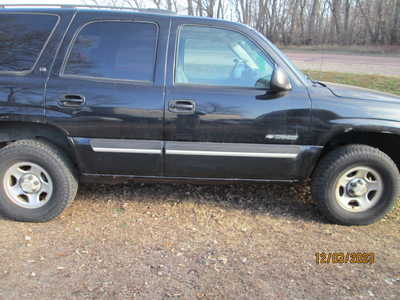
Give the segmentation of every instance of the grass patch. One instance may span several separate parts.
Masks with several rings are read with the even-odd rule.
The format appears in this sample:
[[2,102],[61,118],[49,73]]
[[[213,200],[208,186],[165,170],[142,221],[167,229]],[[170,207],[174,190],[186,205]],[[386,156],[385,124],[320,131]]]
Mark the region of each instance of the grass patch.
[[372,45],[368,46],[350,45],[346,46],[340,45],[313,45],[305,46],[307,45],[299,46],[290,46],[278,45],[281,50],[286,51],[316,52],[320,53],[345,54],[368,55],[381,55],[400,56],[400,46],[395,45],[389,46],[391,45],[374,46]]
[[384,76],[377,75],[355,74],[350,73],[330,72],[323,72],[307,70],[304,70],[304,72],[313,79],[321,81],[325,81],[346,84],[367,88],[377,90],[394,94],[400,95],[400,78]]

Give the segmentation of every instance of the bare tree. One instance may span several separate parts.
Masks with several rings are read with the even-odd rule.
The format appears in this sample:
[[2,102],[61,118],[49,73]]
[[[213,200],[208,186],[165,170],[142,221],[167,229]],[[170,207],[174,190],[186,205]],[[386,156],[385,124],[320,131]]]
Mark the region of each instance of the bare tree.
[[391,31],[391,44],[399,44],[400,36],[399,38],[400,32],[400,28],[399,30],[400,24],[400,0],[396,0],[396,3],[393,16],[393,23]]
[[[313,44],[326,43],[347,45],[352,44],[365,44],[400,45],[400,0],[151,0],[152,6],[159,9],[167,9],[196,16],[205,16],[238,21],[253,27],[275,42],[286,44]],[[149,8],[149,2],[142,0],[88,0],[91,4],[100,5],[104,4],[118,6],[122,5],[137,8],[145,6]]]
[[307,43],[309,44],[313,44],[314,34],[316,22],[316,16],[318,11],[319,13],[319,9],[320,1],[318,0],[313,0],[312,8],[308,23],[308,38]]

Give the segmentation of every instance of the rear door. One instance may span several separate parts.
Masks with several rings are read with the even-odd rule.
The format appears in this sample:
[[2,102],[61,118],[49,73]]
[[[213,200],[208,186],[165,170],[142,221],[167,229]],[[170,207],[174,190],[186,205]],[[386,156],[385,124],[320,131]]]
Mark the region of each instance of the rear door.
[[44,89],[47,76],[56,51],[64,32],[74,13],[69,10],[58,11],[50,10],[37,10],[30,12],[26,10],[0,8],[0,120],[7,121],[44,122]]
[[273,93],[269,85],[277,61],[261,46],[262,42],[249,30],[240,26],[219,22],[203,21],[195,20],[188,24],[186,19],[178,19],[173,22],[171,33],[170,57],[174,57],[168,67],[168,79],[165,112],[165,131],[166,145],[165,172],[167,176],[211,178],[266,179],[293,179],[301,172],[299,168],[307,142],[311,104],[306,88],[291,78],[293,90],[285,93]]
[[76,145],[78,157],[84,173],[97,173],[146,176],[162,175],[163,103],[163,83],[166,45],[168,36],[169,18],[164,16],[154,16],[124,12],[86,12],[78,13],[66,36],[47,86],[46,105],[46,115],[48,122],[63,129]]

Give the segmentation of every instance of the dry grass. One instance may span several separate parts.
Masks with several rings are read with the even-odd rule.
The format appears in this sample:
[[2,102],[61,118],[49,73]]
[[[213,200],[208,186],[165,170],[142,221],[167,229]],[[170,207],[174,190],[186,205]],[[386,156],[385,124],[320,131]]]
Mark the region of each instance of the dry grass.
[[375,46],[373,45],[362,46],[358,45],[350,45],[346,46],[340,45],[322,45],[300,46],[286,46],[280,45],[279,48],[284,51],[295,51],[316,52],[320,52],[322,51],[326,53],[343,54],[369,55],[383,55],[400,56],[400,46],[392,45]]
[[312,78],[317,80],[324,81],[353,85],[381,91],[395,94],[400,95],[400,78],[384,76],[376,75],[364,75],[348,73],[332,72],[323,72],[308,70],[303,71]]
[[[155,184],[126,183],[113,186],[103,185],[82,185],[76,201],[60,218],[45,224],[24,224],[0,219],[0,299],[262,299],[283,298],[310,299],[399,298],[400,232],[399,209],[377,224],[365,227],[346,227],[328,224],[317,213],[311,201],[308,185],[254,184],[223,185]],[[315,252],[331,252],[337,251],[352,252],[359,251],[376,252],[377,264],[316,265]]]

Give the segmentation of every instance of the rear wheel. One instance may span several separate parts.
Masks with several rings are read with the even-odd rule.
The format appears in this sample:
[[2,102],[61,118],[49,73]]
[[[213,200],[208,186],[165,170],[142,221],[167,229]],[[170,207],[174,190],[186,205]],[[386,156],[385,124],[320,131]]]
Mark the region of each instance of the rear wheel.
[[320,211],[330,220],[336,223],[347,225],[364,225],[373,223],[384,216],[394,206],[399,190],[399,172],[394,162],[383,152],[375,148],[364,145],[350,145],[343,146],[329,153],[322,159],[314,173],[312,184],[312,192],[313,198],[317,201]]
[[55,146],[47,142],[39,140],[20,140],[9,145],[0,150],[0,210],[5,216],[18,221],[45,222],[59,215],[72,201],[75,197],[77,191],[78,183],[71,163],[68,157]]

